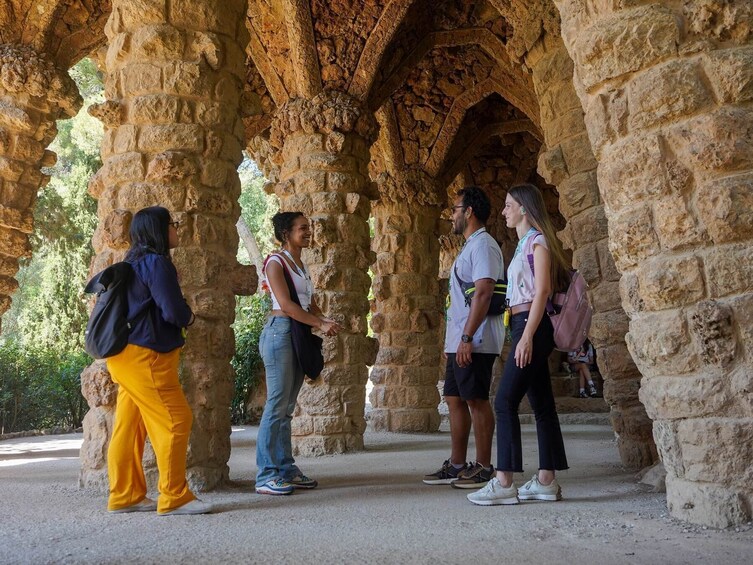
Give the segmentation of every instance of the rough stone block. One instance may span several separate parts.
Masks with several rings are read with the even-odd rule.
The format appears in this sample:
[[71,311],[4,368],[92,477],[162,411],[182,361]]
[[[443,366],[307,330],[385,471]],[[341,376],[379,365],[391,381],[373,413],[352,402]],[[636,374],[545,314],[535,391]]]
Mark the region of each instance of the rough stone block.
[[753,292],[753,263],[751,250],[747,245],[739,244],[718,246],[707,250],[704,260],[710,298],[719,298],[733,294]]
[[696,370],[700,367],[700,363],[697,352],[692,343],[687,322],[679,311],[671,311],[663,313],[634,315],[630,323],[630,330],[627,336],[626,342],[632,357],[641,373],[646,376],[661,375],[679,375]]
[[143,63],[135,63],[125,67],[120,71],[122,84],[124,85],[124,94],[131,96],[136,96],[142,94],[149,94],[159,92],[162,88],[162,71],[160,67],[155,65]]
[[132,31],[150,24],[159,24],[165,22],[165,0],[134,0],[124,4],[118,5],[116,9],[117,13],[117,17],[110,18],[118,23],[114,24],[107,22],[112,31],[130,30]]
[[197,170],[195,159],[192,155],[174,151],[165,151],[154,156],[154,158],[149,162],[146,177],[148,181],[157,181],[168,183],[179,182],[196,174]]
[[595,171],[591,171],[574,175],[566,179],[557,186],[558,191],[560,195],[559,206],[561,213],[566,219],[571,217],[600,203],[599,189],[596,177]]
[[649,310],[658,310],[695,303],[705,296],[705,286],[702,271],[702,266],[698,257],[689,256],[687,257],[661,257],[656,259],[649,264],[644,264],[639,274],[640,288],[644,298],[644,303]]
[[133,125],[122,125],[114,130],[113,148],[113,152],[118,154],[135,152],[137,148],[138,132],[138,127]]
[[608,224],[604,208],[601,206],[594,206],[586,210],[571,218],[569,224],[572,237],[578,247],[583,245],[600,241],[608,236]]
[[196,93],[207,93],[211,91],[212,85],[212,78],[205,66],[203,69],[201,64],[188,62],[170,62],[163,65],[163,69],[164,91],[173,94],[177,94],[187,96],[196,96]]
[[711,181],[698,189],[696,195],[696,207],[699,216],[712,240],[717,244],[753,238],[753,175],[745,174]]
[[629,126],[634,129],[652,127],[678,117],[696,112],[713,101],[701,78],[699,64],[693,60],[673,60],[666,63],[655,66],[634,78],[628,88]]
[[710,81],[718,96],[723,102],[732,103],[742,103],[753,100],[753,47],[748,46],[712,51],[704,56],[705,62],[704,67],[711,80]]
[[753,168],[753,128],[748,127],[753,120],[753,109],[746,107],[724,107],[712,113],[703,114],[670,129],[667,135],[680,159],[690,164],[697,170],[707,174],[721,172],[744,171]]
[[595,170],[598,164],[594,156],[590,141],[586,132],[584,131],[563,141],[560,146],[567,166],[568,173],[571,175]]
[[624,312],[620,309],[609,312],[595,312],[592,321],[591,330],[589,336],[593,343],[598,346],[623,342],[628,331],[628,319]]
[[580,32],[575,41],[574,51],[580,80],[587,91],[604,81],[648,67],[658,60],[674,54],[680,41],[678,25],[674,15],[670,9],[657,4],[620,11],[603,18],[594,25]]
[[183,59],[185,40],[184,34],[171,25],[157,24],[159,25],[143,25],[135,30],[131,38],[131,44],[132,56],[138,60],[148,59],[165,60]]
[[[716,528],[724,528],[750,520],[750,514],[745,499],[749,494],[741,488],[682,480],[669,473],[666,478],[667,500],[667,505],[672,516],[679,519]],[[719,478],[714,476],[713,481],[718,482]]]
[[143,151],[156,153],[168,150],[201,152],[204,147],[204,130],[200,126],[192,124],[170,124],[168,125],[147,125],[142,127],[139,138],[139,148]]
[[173,211],[179,210],[184,207],[186,191],[185,188],[179,186],[157,183],[149,183],[137,182],[135,183],[126,183],[121,186],[117,195],[117,204],[119,208],[137,210],[148,206],[161,205]]
[[558,145],[552,149],[541,153],[538,160],[538,172],[549,184],[558,185],[569,176],[568,170],[561,145]]
[[[608,89],[591,96],[587,103],[585,116],[581,118],[584,122],[595,156],[600,159],[604,147],[626,134],[627,130],[627,98],[623,89]],[[579,131],[575,127],[572,131]]]
[[610,210],[618,211],[644,200],[650,200],[669,194],[671,189],[665,173],[666,160],[663,154],[659,139],[655,134],[642,137],[633,135],[617,144],[605,148],[604,156],[598,169],[598,182],[604,201]]
[[657,236],[652,226],[652,211],[650,205],[643,204],[610,216],[609,225],[609,249],[618,268],[623,271],[642,262],[659,251],[659,244]]
[[730,403],[732,399],[731,392],[723,375],[717,371],[708,373],[689,375],[658,377],[644,379],[641,386],[640,399],[650,417],[655,420],[672,419],[699,418],[722,414]]
[[170,124],[178,121],[179,111],[179,99],[173,96],[160,94],[133,97],[129,106],[129,119],[132,123],[139,124]]
[[[599,371],[607,380],[633,379],[641,377],[624,341],[598,348],[599,358]],[[612,402],[622,402],[621,398],[615,398]]]
[[673,249],[686,248],[700,244],[703,239],[701,231],[697,228],[695,220],[692,214],[687,208],[684,197],[674,195],[656,200],[653,207],[653,217],[655,229],[663,249]]

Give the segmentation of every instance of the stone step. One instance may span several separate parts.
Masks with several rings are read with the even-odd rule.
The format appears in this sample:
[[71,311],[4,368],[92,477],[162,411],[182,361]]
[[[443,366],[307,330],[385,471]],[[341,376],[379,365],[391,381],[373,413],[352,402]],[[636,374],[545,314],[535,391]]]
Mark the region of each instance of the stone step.
[[[583,398],[568,396],[556,396],[555,401],[558,414],[585,413],[609,413],[609,408],[603,398]],[[532,410],[527,398],[524,398],[519,409],[519,413],[524,414],[531,414]]]

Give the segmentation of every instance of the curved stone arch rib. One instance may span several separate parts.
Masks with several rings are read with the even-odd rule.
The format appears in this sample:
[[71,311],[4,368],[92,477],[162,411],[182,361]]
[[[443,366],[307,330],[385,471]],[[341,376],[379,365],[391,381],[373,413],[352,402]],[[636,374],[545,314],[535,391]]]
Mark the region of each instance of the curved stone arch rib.
[[277,107],[281,107],[290,97],[290,96],[282,80],[275,70],[273,65],[258,35],[253,28],[248,27],[250,38],[247,51],[257,69],[261,75]]
[[297,95],[307,98],[312,98],[321,92],[323,88],[310,7],[308,0],[284,0],[285,10],[285,19],[291,52],[291,57],[295,75]]
[[439,176],[440,184],[445,185],[449,184],[471,160],[479,148],[487,141],[493,137],[499,137],[510,134],[526,132],[540,140],[540,134],[534,124],[528,119],[493,123],[485,127],[477,133],[464,151],[451,163],[446,166]]
[[393,103],[388,99],[379,109],[375,114],[375,116],[380,127],[380,134],[377,142],[381,148],[386,160],[394,170],[387,172],[393,173],[404,169],[405,167],[398,125]]
[[377,91],[371,107],[378,107],[394,92],[404,83],[408,75],[418,64],[432,48],[477,45],[489,55],[499,66],[513,70],[513,66],[501,40],[489,30],[485,28],[468,28],[456,30],[435,32],[426,35],[410,54],[404,58],[400,65]]
[[432,176],[437,178],[450,149],[451,143],[460,127],[468,109],[477,104],[490,95],[497,92],[498,84],[492,78],[488,78],[471,90],[467,90],[455,98],[434,144],[431,152],[423,167]]
[[384,10],[375,27],[370,34],[365,45],[348,89],[348,93],[362,101],[366,100],[376,75],[377,70],[386,50],[405,17],[409,9],[417,0],[393,0]]
[[54,37],[54,28],[61,18],[63,13],[68,7],[68,3],[57,0],[43,0],[35,3],[30,8],[23,22],[22,43],[30,46],[38,52],[42,53],[49,51],[51,41]]

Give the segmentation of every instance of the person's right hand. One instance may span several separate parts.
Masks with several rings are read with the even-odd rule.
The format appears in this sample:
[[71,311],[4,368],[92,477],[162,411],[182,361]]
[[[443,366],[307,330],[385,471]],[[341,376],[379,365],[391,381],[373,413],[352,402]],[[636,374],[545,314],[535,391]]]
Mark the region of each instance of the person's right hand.
[[332,336],[336,335],[341,330],[341,326],[336,322],[328,318],[322,318],[322,323],[319,329],[324,335],[328,336]]

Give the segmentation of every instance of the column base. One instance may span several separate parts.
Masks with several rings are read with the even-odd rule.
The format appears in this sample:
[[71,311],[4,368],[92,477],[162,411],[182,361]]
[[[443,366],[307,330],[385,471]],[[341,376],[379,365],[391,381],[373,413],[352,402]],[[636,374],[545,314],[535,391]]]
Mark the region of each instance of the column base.
[[666,479],[667,503],[670,514],[676,518],[696,524],[717,528],[724,528],[748,522],[751,518],[750,510],[753,499],[753,492],[744,492],[735,487],[725,487],[711,484],[691,482],[667,475]]
[[438,431],[440,423],[440,416],[436,408],[428,409],[382,409],[376,408],[371,411],[369,421],[369,427],[374,431],[383,431],[403,433],[429,433]]

